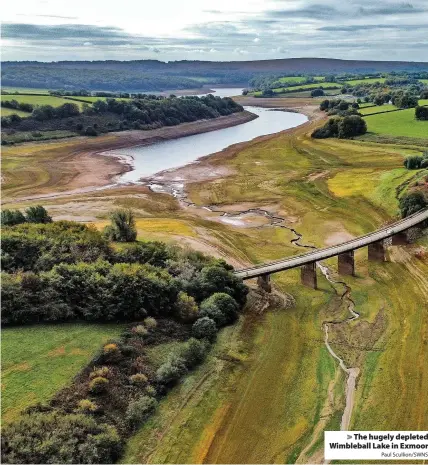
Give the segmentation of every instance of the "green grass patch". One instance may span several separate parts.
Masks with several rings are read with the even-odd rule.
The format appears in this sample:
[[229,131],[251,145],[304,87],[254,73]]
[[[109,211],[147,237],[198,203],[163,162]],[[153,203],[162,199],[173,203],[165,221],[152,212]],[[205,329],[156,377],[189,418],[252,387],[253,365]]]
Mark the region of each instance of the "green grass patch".
[[355,86],[355,85],[364,84],[372,84],[378,82],[380,83],[384,83],[386,79],[387,78],[367,78],[365,79],[359,79],[346,81],[347,84]]
[[7,422],[15,419],[20,412],[26,408],[39,402],[46,402],[60,389],[67,385],[78,372],[86,365],[105,342],[118,336],[122,330],[122,326],[118,325],[83,324],[63,324],[59,325],[43,325],[7,328],[2,328],[2,343],[1,347],[2,363],[2,420]]
[[418,138],[428,138],[428,121],[419,121],[415,119],[415,108],[398,111],[371,115],[366,118],[368,129],[369,132],[382,135],[388,135],[409,137]]
[[41,89],[35,88],[30,88],[7,86],[3,86],[2,85],[1,92],[16,93],[40,94],[44,94],[49,95],[49,89],[39,88]]
[[2,107],[1,108],[0,112],[2,117],[11,116],[9,115],[15,114],[23,118],[28,117],[32,114],[31,113],[22,111],[20,110],[13,109]]
[[387,112],[397,110],[397,106],[390,104],[383,104],[385,105],[375,106],[370,106],[361,108],[358,110],[362,115],[366,115],[375,114],[381,112]]
[[[34,105],[50,105],[54,107],[57,107],[66,103],[70,103],[72,100],[48,95],[1,95],[1,100],[4,101],[11,100],[15,100],[21,103],[28,103]],[[78,104],[81,109],[83,102],[73,101],[74,103]]]

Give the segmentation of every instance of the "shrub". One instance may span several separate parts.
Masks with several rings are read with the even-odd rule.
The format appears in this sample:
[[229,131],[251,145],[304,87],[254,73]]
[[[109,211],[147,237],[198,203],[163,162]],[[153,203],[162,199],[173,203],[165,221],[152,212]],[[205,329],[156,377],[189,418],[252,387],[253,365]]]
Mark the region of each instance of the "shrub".
[[144,325],[149,329],[153,329],[157,327],[157,321],[152,317],[148,317],[144,319]]
[[427,121],[428,119],[428,107],[421,106],[417,106],[415,110],[415,115],[416,119],[424,121]]
[[122,442],[115,428],[109,425],[96,422],[91,416],[80,414],[63,414],[58,412],[44,413],[23,414],[16,422],[4,425],[2,433],[2,463],[114,463],[119,457],[122,450]]
[[89,384],[89,389],[91,393],[95,394],[99,394],[104,393],[107,389],[109,382],[109,380],[103,377],[99,376],[92,379]]
[[104,233],[106,237],[110,240],[120,242],[132,242],[136,240],[137,234],[134,216],[131,210],[127,209],[121,209],[113,211],[110,215],[111,223],[112,224],[104,229]]
[[428,203],[424,196],[421,192],[412,192],[401,197],[399,203],[402,218],[404,218],[418,212],[418,211],[422,210],[428,206]]
[[96,368],[90,373],[89,378],[92,379],[98,377],[108,378],[110,374],[110,371],[108,367],[104,366],[103,367],[97,368]]
[[320,88],[316,89],[315,89],[311,91],[311,97],[325,96],[324,95],[324,90]]
[[145,391],[147,395],[152,397],[156,397],[157,393],[156,389],[152,386],[151,385],[147,385],[145,389]]
[[160,366],[156,373],[156,377],[158,382],[166,385],[175,383],[181,376],[185,374],[187,370],[185,360],[181,357],[175,354],[171,354],[166,362]]
[[148,380],[147,376],[145,374],[141,373],[138,373],[133,375],[129,377],[131,384],[138,386],[143,386],[147,384]]
[[88,126],[85,130],[85,135],[88,136],[97,136],[98,134],[95,128],[91,126]]
[[181,290],[177,297],[177,301],[176,303],[178,316],[182,321],[187,322],[192,322],[196,320],[198,316],[198,307],[194,298],[188,295]]
[[424,159],[420,156],[415,155],[413,156],[406,157],[406,159],[404,161],[404,166],[409,170],[415,169],[419,169],[421,168],[421,164],[423,160]]
[[239,307],[235,300],[227,294],[223,293],[215,293],[203,301],[200,306],[200,315],[208,317],[214,320],[217,326],[220,327],[225,325],[235,320],[237,316]]
[[25,210],[27,222],[32,223],[40,223],[44,224],[52,222],[52,218],[49,216],[47,210],[42,206],[40,205],[32,207],[29,207]]
[[1,211],[1,225],[4,226],[11,226],[24,223],[26,222],[26,219],[22,212],[18,210],[10,210],[6,209]]
[[142,337],[146,336],[148,333],[148,329],[143,325],[138,325],[134,327],[133,326],[132,331],[133,333]]
[[215,321],[208,317],[202,317],[195,322],[192,327],[192,334],[195,338],[200,339],[207,338],[205,339],[211,340],[215,339],[217,332],[217,327]]
[[82,413],[92,413],[96,411],[98,407],[95,403],[88,399],[83,399],[79,401],[78,405],[77,410]]
[[193,338],[190,338],[180,352],[180,355],[184,360],[186,364],[186,367],[190,369],[201,363],[205,358],[209,349],[209,343],[205,341]]
[[126,420],[130,427],[134,429],[140,425],[143,421],[147,419],[150,414],[156,409],[157,405],[157,401],[152,397],[144,395],[137,400],[130,403],[127,408],[125,416]]

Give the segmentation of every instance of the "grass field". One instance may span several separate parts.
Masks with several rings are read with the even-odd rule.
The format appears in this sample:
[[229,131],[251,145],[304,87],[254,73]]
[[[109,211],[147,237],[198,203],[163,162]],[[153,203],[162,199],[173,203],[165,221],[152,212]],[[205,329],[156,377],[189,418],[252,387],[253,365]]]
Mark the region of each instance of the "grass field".
[[12,421],[22,410],[38,402],[46,402],[60,389],[70,382],[80,369],[89,361],[105,342],[119,335],[122,327],[118,325],[76,324],[63,324],[61,325],[44,325],[10,328],[2,328],[2,344],[1,348],[2,362],[2,421]]
[[19,116],[24,118],[29,116],[32,114],[31,113],[13,109],[2,107],[0,107],[0,110],[1,116],[9,116],[13,114],[15,114]]
[[[297,76],[285,76],[287,77],[282,77],[278,79],[279,82],[284,83],[298,83],[303,82],[305,81],[305,77]],[[315,80],[320,82],[324,80],[324,77],[322,76],[317,76],[313,78],[315,79]]]
[[415,119],[415,109],[409,109],[400,111],[366,116],[366,122],[368,127],[368,131],[380,135],[387,135],[428,139],[428,121],[419,121]]
[[[1,98],[2,101],[11,100],[15,100],[21,103],[29,103],[33,105],[50,105],[56,107],[61,105],[65,103],[69,103],[73,101],[68,99],[48,95],[44,96],[34,95],[2,95]],[[82,106],[82,102],[74,101],[73,102],[78,104],[81,109]]]
[[351,85],[368,84],[372,84],[376,82],[384,83],[386,79],[387,78],[367,78],[365,79],[359,79],[346,81],[346,83]]
[[[296,86],[285,88],[287,92],[291,90],[294,92],[303,91],[310,89],[314,89],[316,88],[323,87],[324,89],[335,88],[335,87],[339,88],[341,87],[340,83],[336,83],[320,82],[321,83],[308,84]],[[280,94],[281,94],[283,90],[282,86],[281,88],[278,88],[272,89],[275,93]],[[261,90],[256,92],[252,93],[252,95],[260,95],[262,94]]]

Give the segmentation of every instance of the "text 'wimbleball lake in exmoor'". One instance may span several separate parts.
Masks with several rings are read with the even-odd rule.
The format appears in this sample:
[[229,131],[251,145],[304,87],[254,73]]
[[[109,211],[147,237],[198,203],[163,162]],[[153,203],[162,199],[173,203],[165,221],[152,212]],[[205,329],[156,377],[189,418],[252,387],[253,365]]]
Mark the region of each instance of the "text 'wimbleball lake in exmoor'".
[[[305,123],[308,119],[305,115],[279,110],[248,106],[244,109],[258,115],[256,119],[236,126],[160,142],[149,146],[137,146],[113,151],[109,153],[129,156],[133,157],[133,170],[122,175],[118,181],[119,183],[136,182],[142,178],[146,178],[162,171],[180,167],[195,161],[199,158],[222,150],[234,144],[248,141],[260,136],[276,133]],[[222,97],[240,95],[242,89],[231,88],[225,89],[215,89],[217,91],[213,94]]]

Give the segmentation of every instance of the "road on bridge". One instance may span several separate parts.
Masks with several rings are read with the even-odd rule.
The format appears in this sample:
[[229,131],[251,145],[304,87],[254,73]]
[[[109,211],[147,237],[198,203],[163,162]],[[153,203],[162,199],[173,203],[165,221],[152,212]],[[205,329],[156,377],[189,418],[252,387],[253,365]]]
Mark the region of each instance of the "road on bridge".
[[351,240],[341,244],[321,249],[317,249],[305,254],[282,259],[272,262],[234,271],[235,275],[245,280],[265,275],[298,267],[307,264],[333,257],[346,252],[352,251],[393,236],[421,223],[428,220],[428,209],[425,209],[395,223],[371,233]]

